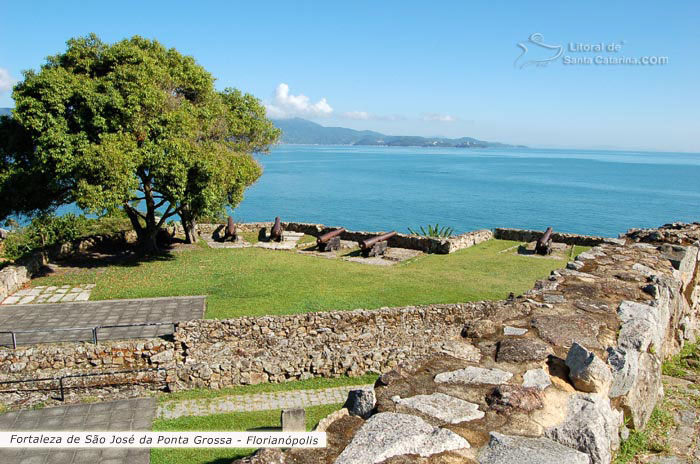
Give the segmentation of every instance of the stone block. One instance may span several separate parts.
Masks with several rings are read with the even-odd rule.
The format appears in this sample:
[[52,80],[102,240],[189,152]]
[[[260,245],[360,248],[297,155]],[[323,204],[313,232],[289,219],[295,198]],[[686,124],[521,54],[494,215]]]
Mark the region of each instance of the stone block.
[[337,458],[333,464],[378,464],[395,456],[410,455],[418,455],[422,457],[426,457],[447,451],[469,448],[470,444],[466,439],[447,429],[434,427],[418,417],[406,414],[388,413],[380,413],[373,416],[361,426],[350,443]]
[[532,338],[511,338],[499,342],[497,356],[497,361],[504,362],[519,363],[533,361],[544,361],[549,355],[553,353],[551,347],[543,341]]
[[453,383],[476,384],[486,384],[497,385],[505,383],[512,377],[512,373],[495,368],[485,368],[471,366],[456,371],[444,372],[436,375],[434,379],[436,383]]
[[592,394],[576,394],[569,397],[566,416],[564,422],[545,431],[545,436],[564,445],[578,450],[588,455],[592,464],[609,464],[620,444],[619,435],[619,429],[623,422],[622,413],[612,408],[608,399],[600,395]]
[[523,386],[530,388],[536,388],[540,390],[544,390],[548,387],[552,385],[552,382],[549,375],[545,370],[540,368],[541,369],[532,369],[525,372],[523,376]]
[[589,464],[589,459],[586,454],[546,438],[530,438],[504,435],[496,432],[491,432],[489,443],[480,454],[478,462],[484,464]]
[[293,409],[282,409],[281,416],[282,432],[306,432],[306,419],[305,410],[302,408],[295,408]]
[[413,409],[426,415],[447,423],[456,424],[483,418],[485,413],[479,410],[478,405],[452,396],[441,393],[434,393],[429,395],[418,395],[403,399],[398,396],[392,397],[392,401],[398,405]]
[[575,342],[568,352],[565,363],[570,370],[569,377],[575,387],[580,391],[592,393],[598,393],[607,397],[613,382],[612,373],[605,363],[592,352]]
[[348,409],[349,415],[362,417],[363,419],[367,419],[373,412],[376,402],[374,390],[365,390],[360,389],[356,390],[352,390],[348,393],[348,397],[343,407]]

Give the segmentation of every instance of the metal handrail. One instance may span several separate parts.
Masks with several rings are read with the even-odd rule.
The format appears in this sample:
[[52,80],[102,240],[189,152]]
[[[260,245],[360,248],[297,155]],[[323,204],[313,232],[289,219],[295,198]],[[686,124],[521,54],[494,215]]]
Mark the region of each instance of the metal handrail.
[[[59,381],[60,401],[65,401],[64,386],[63,380],[65,379],[87,377],[91,377],[103,375],[112,375],[132,373],[160,371],[167,372],[168,368],[158,367],[156,368],[150,368],[134,370],[130,370],[106,372],[75,374],[66,375],[58,377],[53,377],[30,379],[25,379],[6,381],[1,381],[0,385],[9,385],[13,384],[37,382],[55,381]],[[10,393],[7,391],[0,391],[0,393]]]
[[[173,325],[173,333],[176,329],[177,322],[151,322],[149,323],[117,324],[118,325],[104,325],[85,327],[59,328],[47,329],[19,330],[0,331],[0,334],[11,334],[13,350],[17,348],[17,341],[16,334],[25,333],[35,333],[47,332],[68,331],[91,330],[92,334],[92,341],[95,345],[98,342],[97,331],[101,329],[129,327],[137,327],[163,325]],[[144,338],[142,337],[130,337],[133,338]]]

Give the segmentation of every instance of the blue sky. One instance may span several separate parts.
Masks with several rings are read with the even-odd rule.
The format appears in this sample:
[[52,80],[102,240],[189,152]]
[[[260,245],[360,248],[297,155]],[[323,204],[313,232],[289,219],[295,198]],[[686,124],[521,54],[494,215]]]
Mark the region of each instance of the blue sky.
[[[137,34],[156,39],[194,57],[217,78],[218,87],[236,87],[254,94],[266,103],[272,116],[301,116],[321,123],[400,134],[463,136],[535,146],[609,148],[700,152],[700,2],[461,2],[231,2],[128,2],[4,2],[0,19],[0,106],[13,106],[8,86],[24,69],[38,68],[46,56],[62,51],[68,38],[94,32],[109,42]],[[631,59],[647,57],[668,62],[658,65],[564,64],[563,59],[605,60],[622,56]],[[601,44],[621,47],[617,51],[571,52],[568,44]],[[556,56],[561,45],[561,56],[545,65],[533,63]],[[523,50],[519,43],[529,50],[515,63]]]

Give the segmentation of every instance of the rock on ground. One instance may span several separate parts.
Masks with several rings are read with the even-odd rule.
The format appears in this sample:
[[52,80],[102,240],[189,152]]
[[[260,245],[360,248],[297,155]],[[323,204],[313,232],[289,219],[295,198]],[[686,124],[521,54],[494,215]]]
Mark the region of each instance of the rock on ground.
[[568,403],[566,419],[563,423],[545,431],[545,436],[566,446],[577,449],[590,457],[590,464],[609,464],[612,459],[612,453],[620,447],[619,428],[623,423],[622,413],[612,408],[607,398],[594,394],[577,394],[571,396]]
[[509,372],[494,368],[483,368],[471,366],[456,371],[444,372],[436,375],[434,379],[436,383],[454,383],[477,384],[491,384],[496,385],[505,383],[511,378],[513,374]]
[[479,464],[589,464],[589,459],[587,455],[579,451],[562,445],[546,438],[530,438],[505,435],[491,431],[489,442],[480,455],[478,460]]
[[613,382],[613,378],[611,372],[604,362],[593,353],[578,343],[573,343],[568,353],[565,363],[570,370],[569,377],[576,388],[581,391],[598,393],[606,397]]
[[540,340],[533,338],[513,338],[502,340],[498,346],[497,361],[502,362],[506,362],[519,363],[533,361],[541,361],[547,358],[552,352],[550,346]]
[[349,415],[363,417],[361,418],[366,419],[371,415],[376,403],[376,399],[374,390],[365,390],[360,389],[356,390],[351,390],[348,395],[344,408],[347,408]]
[[540,369],[532,369],[525,372],[523,376],[523,387],[536,388],[540,390],[544,390],[553,384],[548,373],[544,369],[538,368]]
[[434,427],[416,416],[394,413],[380,413],[371,417],[358,431],[351,442],[337,458],[334,464],[374,464],[379,463],[392,457],[410,454],[425,457],[446,451],[469,448],[470,444],[463,438],[450,430]]
[[483,418],[485,413],[479,410],[477,404],[465,401],[455,397],[441,393],[435,393],[430,395],[418,395],[403,399],[398,396],[391,398],[398,405],[414,409],[422,413],[448,423],[455,424]]

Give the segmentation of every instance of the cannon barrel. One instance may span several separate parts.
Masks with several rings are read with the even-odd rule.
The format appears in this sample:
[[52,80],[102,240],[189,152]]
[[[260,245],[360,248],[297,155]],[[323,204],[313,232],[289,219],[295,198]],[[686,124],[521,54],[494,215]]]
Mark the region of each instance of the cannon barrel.
[[542,246],[546,245],[549,240],[550,240],[552,232],[552,228],[548,227],[544,233],[538,240],[537,242],[537,246]]
[[270,238],[273,240],[281,240],[282,236],[282,233],[283,229],[282,229],[280,217],[276,217],[275,220],[274,224],[271,230]]
[[342,234],[345,230],[344,228],[340,228],[326,233],[322,235],[317,238],[317,244],[327,243],[327,242],[333,238]]
[[391,231],[391,232],[381,235],[364,240],[360,242],[360,248],[364,250],[370,249],[376,244],[380,242],[386,241],[393,237],[397,235],[397,231]]
[[552,232],[552,228],[548,227],[544,233],[537,241],[535,247],[535,253],[542,255],[546,255],[551,253],[551,249],[552,237],[551,239]]
[[225,232],[226,237],[231,237],[235,236],[236,228],[234,221],[232,217],[233,216],[228,216],[227,226]]

